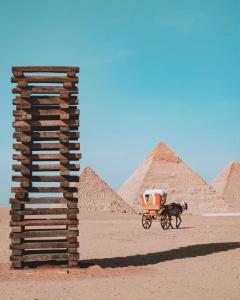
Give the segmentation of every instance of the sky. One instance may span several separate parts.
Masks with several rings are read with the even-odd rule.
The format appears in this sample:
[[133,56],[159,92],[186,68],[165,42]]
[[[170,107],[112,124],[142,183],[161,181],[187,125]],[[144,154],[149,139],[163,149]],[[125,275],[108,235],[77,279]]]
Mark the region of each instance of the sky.
[[161,0],[135,1],[131,0],[115,1],[48,0],[30,1],[0,1],[0,102],[0,205],[7,205],[10,196],[12,155],[12,112],[13,108],[11,90],[14,85],[10,82],[12,66],[33,65],[53,65],[80,66],[79,98],[81,114],[80,118],[81,148],[82,155],[81,168],[89,165],[113,187],[116,191],[157,143],[164,141],[189,165],[207,181],[211,181],[229,161],[240,159],[240,1],[210,0],[197,1]]

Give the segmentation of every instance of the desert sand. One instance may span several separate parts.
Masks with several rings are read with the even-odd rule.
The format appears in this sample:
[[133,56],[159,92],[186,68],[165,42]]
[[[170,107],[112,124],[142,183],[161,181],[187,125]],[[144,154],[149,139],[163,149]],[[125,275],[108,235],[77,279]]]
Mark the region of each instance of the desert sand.
[[10,269],[9,258],[9,208],[0,208],[0,299],[24,299],[28,300],[33,299],[142,299],[193,300],[204,299],[215,300],[239,300],[240,286],[240,217],[206,217],[183,215],[182,229],[165,231],[155,222],[150,230],[144,230],[141,225],[141,216],[137,215],[118,214],[99,212],[80,212],[80,263],[79,267],[69,269],[61,266],[43,266],[19,270]]

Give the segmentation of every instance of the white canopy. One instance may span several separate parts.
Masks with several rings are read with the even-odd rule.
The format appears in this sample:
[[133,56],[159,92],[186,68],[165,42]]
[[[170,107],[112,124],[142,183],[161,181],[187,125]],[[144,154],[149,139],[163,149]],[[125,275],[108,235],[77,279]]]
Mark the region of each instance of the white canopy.
[[154,194],[156,193],[161,195],[162,196],[167,195],[167,190],[163,189],[148,189],[150,190],[145,190],[144,195],[144,196]]

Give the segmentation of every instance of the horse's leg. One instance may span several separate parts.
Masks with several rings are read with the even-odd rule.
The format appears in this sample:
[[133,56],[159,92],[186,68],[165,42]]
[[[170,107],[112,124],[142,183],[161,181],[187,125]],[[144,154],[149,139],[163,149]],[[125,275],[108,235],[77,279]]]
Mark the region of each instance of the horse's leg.
[[180,214],[178,217],[179,219],[179,223],[178,223],[177,227],[178,229],[182,221]]
[[173,229],[172,220],[172,215],[169,215],[170,219],[170,228]]

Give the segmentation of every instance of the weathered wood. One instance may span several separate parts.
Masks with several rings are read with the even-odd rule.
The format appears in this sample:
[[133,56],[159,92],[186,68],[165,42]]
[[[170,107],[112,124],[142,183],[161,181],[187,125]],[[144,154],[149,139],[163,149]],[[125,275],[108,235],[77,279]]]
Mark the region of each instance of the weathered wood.
[[[34,253],[30,254],[26,254],[21,257],[22,262],[31,262],[50,261],[66,261],[68,260],[70,255],[67,253],[63,253],[63,251],[62,251],[59,253],[54,253],[54,252],[46,254],[46,250],[41,253],[35,254]],[[78,254],[71,254],[75,260],[78,260],[79,256]],[[15,256],[11,256],[10,259],[13,263],[16,259],[16,257]]]
[[61,237],[78,236],[79,232],[78,230],[59,229],[32,229],[30,230],[25,230],[22,232],[11,232],[10,234],[10,238],[32,238],[51,237]]
[[27,165],[28,161],[28,160],[35,161],[55,161],[66,160],[64,159],[75,161],[80,159],[81,158],[81,154],[79,153],[69,153],[67,154],[33,154],[29,155],[17,154],[13,154],[13,159],[16,160],[24,162],[24,160]]
[[59,171],[67,169],[67,170],[72,171],[79,171],[80,167],[80,164],[68,164],[64,166],[57,164],[50,164],[48,165],[25,165],[24,167],[21,165],[14,165],[12,166],[12,170],[16,172],[21,172],[25,166],[25,168],[27,168],[32,171]]
[[36,182],[60,182],[64,181],[73,182],[77,182],[79,181],[79,177],[77,176],[12,176],[12,181],[19,182],[23,182],[27,180],[27,181]]
[[29,72],[33,73],[38,72],[46,72],[61,73],[65,73],[73,71],[76,73],[77,73],[80,71],[79,67],[75,67],[59,66],[16,66],[12,67],[12,72]]
[[78,220],[60,219],[27,219],[29,220],[15,221],[10,220],[10,226],[36,226],[53,225],[78,225]]
[[[12,187],[11,190],[12,193],[62,193],[66,192],[70,193],[74,193],[78,191],[76,187],[64,187],[66,188],[58,187],[30,187],[26,188],[18,187]],[[63,196],[67,198],[69,197],[65,196]]]
[[67,132],[63,133],[59,132],[32,132],[28,133],[16,132],[13,135],[13,137],[17,139],[17,141],[22,142],[41,141],[54,141],[59,140],[66,141],[77,140],[79,137],[79,132]]
[[[51,107],[51,108],[60,106],[60,104],[62,104],[66,103],[69,105],[76,105],[79,103],[78,98],[75,96],[71,96],[67,99],[63,99],[58,96],[32,96],[27,99],[19,96],[18,96],[14,99],[13,100],[13,104],[19,106],[19,109],[30,108],[36,106],[37,108],[41,108],[47,105]],[[76,109],[76,107],[74,106],[70,107]]]
[[[57,204],[61,203],[64,204],[68,204],[68,206],[70,208],[77,208],[77,206],[78,198],[70,197],[66,198],[62,197],[32,197],[24,199],[16,198],[10,198],[10,203],[13,204]],[[74,207],[69,205],[70,204],[75,204],[76,202],[76,204]]]
[[[46,151],[52,150],[56,151],[60,149],[64,146],[60,143],[31,143],[27,145],[20,143],[22,144],[13,144],[13,149],[15,149],[17,151],[22,151],[27,148],[29,148],[33,151],[41,151],[48,150]],[[67,145],[65,145],[66,148],[70,150],[79,150],[80,148],[80,144],[78,143],[67,143]]]
[[17,83],[20,81],[25,81],[28,83],[66,83],[64,82],[73,83],[78,83],[79,80],[78,77],[74,77],[58,76],[23,76],[19,77],[12,77],[11,80],[12,83]]
[[42,249],[47,248],[45,249],[66,248],[76,248],[80,245],[79,244],[78,242],[73,243],[69,242],[66,240],[53,240],[49,241],[43,240],[36,240],[38,241],[25,242],[21,244],[12,244],[10,245],[10,249]]
[[13,116],[21,116],[25,115],[34,116],[43,116],[60,115],[64,113],[66,113],[72,116],[73,115],[78,115],[80,114],[80,110],[79,109],[71,108],[66,109],[62,110],[63,109],[52,108],[50,105],[49,109],[47,106],[47,108],[43,107],[34,109],[18,109],[13,111]]
[[58,86],[29,86],[25,88],[17,87],[12,89],[12,93],[15,94],[19,94],[24,93],[24,96],[30,96],[33,94],[62,94],[66,93],[66,95],[71,94],[76,94],[78,93],[78,89],[77,87],[65,88]]
[[79,126],[80,123],[79,120],[64,120],[66,121],[58,120],[40,120],[36,121],[13,121],[12,125],[14,126],[12,127],[29,127],[31,130],[31,127],[48,127],[67,126]]
[[51,215],[73,214],[78,214],[79,210],[77,209],[59,208],[25,208],[27,209],[17,210],[10,210],[10,215],[14,214],[21,215]]

